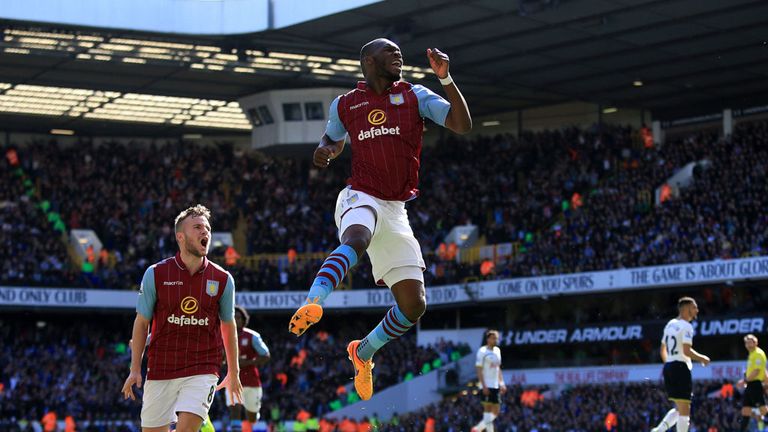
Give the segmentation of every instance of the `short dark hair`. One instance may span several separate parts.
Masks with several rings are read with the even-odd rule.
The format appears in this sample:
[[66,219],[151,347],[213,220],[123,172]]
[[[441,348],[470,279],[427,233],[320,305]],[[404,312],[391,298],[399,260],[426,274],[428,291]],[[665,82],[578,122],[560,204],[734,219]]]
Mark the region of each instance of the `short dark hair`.
[[244,320],[244,325],[247,325],[250,318],[250,316],[246,310],[243,306],[238,305],[233,309],[235,309],[235,313],[240,313]]
[[211,217],[211,213],[209,209],[199,203],[182,211],[175,219],[174,226],[175,224],[175,232],[181,232],[181,226],[184,220],[189,217],[197,217],[202,216],[210,221]]
[[366,72],[365,67],[364,60],[366,56],[370,55],[371,51],[373,51],[373,48],[377,40],[372,40],[363,46],[360,51],[360,56],[359,58],[361,70],[364,76]]
[[689,304],[695,304],[695,300],[691,297],[686,296],[679,299],[677,304],[678,308],[678,310],[682,309],[683,307]]
[[365,72],[366,73],[364,61],[365,57],[370,55],[382,45],[380,44],[387,42],[392,42],[387,39],[382,37],[371,40],[367,43],[361,47],[359,60],[360,61],[361,70],[365,76]]

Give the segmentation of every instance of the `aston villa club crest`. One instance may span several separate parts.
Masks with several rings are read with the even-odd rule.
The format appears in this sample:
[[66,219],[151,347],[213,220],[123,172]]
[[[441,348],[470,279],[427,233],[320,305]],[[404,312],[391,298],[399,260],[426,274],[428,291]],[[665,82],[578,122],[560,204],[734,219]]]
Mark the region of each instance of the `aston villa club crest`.
[[206,287],[206,294],[213,297],[213,296],[217,295],[219,287],[219,282],[214,280],[207,280]]
[[390,96],[389,96],[391,104],[396,105],[400,105],[404,103],[404,97],[402,93],[397,93],[399,94],[390,94]]

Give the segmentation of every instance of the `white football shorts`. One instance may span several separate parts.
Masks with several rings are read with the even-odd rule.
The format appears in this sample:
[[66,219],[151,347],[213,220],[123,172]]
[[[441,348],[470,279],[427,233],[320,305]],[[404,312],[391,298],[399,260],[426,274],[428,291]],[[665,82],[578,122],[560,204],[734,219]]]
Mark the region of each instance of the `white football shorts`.
[[[403,279],[417,279],[423,281],[423,272],[425,265],[420,246],[414,235],[409,222],[405,203],[401,201],[387,201],[379,199],[363,192],[346,187],[339,193],[336,204],[335,219],[336,225],[339,230],[339,240],[345,228],[354,223],[345,223],[344,215],[352,209],[367,206],[373,208],[376,213],[376,221],[371,242],[367,250],[372,266],[373,277],[378,285],[386,285],[391,286]],[[401,269],[393,272],[393,269]]]
[[212,374],[196,375],[166,380],[147,380],[144,384],[141,415],[141,427],[158,427],[167,425],[178,420],[177,412],[189,412],[197,415],[205,419],[214,399],[218,377]]

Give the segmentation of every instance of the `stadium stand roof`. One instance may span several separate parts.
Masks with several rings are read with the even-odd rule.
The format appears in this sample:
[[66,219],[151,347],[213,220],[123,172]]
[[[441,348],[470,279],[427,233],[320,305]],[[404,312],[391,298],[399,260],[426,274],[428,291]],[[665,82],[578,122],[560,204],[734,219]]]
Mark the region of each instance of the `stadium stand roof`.
[[[126,128],[122,125],[87,120],[105,111],[104,119],[115,113],[127,97],[171,96],[189,98],[186,117],[171,116],[158,123],[145,122],[148,131],[176,133],[182,128],[220,128],[242,132],[247,128],[238,113],[218,109],[239,97],[267,90],[319,86],[350,86],[358,79],[357,60],[360,44],[382,35],[401,43],[406,63],[413,66],[404,76],[437,88],[437,81],[430,77],[424,49],[437,46],[453,58],[452,72],[477,116],[579,100],[610,106],[642,108],[652,111],[654,118],[665,119],[720,111],[724,107],[748,107],[768,102],[768,42],[763,31],[768,25],[768,3],[760,0],[538,0],[492,1],[389,0],[287,27],[258,33],[223,37],[195,37],[79,28],[10,21],[0,21],[4,37],[0,44],[0,112],[3,97],[20,85],[43,86],[100,91],[98,99],[93,95],[62,111],[42,117],[0,116],[20,128]],[[138,134],[145,129],[131,125],[129,130]],[[110,111],[104,107],[117,101],[119,107]],[[119,93],[111,98],[106,92]]]

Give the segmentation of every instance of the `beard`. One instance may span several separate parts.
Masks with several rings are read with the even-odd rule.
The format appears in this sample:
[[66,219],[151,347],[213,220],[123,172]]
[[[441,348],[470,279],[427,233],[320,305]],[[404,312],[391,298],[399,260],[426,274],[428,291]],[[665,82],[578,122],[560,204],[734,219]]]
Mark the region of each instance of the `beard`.
[[401,72],[393,72],[389,70],[392,64],[385,63],[385,60],[381,60],[377,63],[378,75],[381,77],[394,82],[401,80]]
[[208,250],[209,249],[205,248],[205,252],[201,253],[193,243],[194,243],[192,240],[185,236],[185,248],[188,253],[198,258],[203,258],[201,257],[207,256]]

